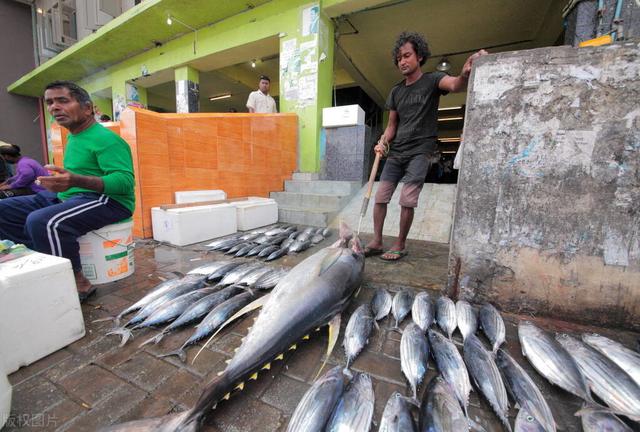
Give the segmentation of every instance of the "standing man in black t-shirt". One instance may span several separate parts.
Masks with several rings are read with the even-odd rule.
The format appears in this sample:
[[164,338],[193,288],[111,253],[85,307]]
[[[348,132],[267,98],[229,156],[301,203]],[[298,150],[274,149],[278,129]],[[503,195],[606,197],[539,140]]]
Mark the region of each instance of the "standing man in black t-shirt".
[[[473,62],[478,57],[487,54],[483,49],[468,58],[459,76],[451,77],[442,72],[424,73],[420,70],[431,53],[423,36],[416,33],[404,32],[397,39],[392,53],[394,62],[405,79],[392,88],[385,105],[390,112],[388,124],[374,151],[382,155],[388,153],[388,157],[380,177],[380,182],[376,195],[373,215],[375,237],[365,248],[365,256],[380,255],[383,260],[394,261],[406,255],[405,242],[413,220],[415,208],[428,171],[430,155],[437,149],[437,112],[440,95],[465,90]],[[399,234],[395,243],[385,253],[383,249],[382,234],[388,204],[398,183],[405,176],[405,181],[400,198],[401,213]]]

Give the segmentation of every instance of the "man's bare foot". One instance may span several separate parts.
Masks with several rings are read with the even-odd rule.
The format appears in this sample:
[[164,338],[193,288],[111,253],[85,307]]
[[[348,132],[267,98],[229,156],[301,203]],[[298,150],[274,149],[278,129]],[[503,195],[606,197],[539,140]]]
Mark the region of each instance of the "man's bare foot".
[[97,288],[92,285],[91,283],[84,275],[81,271],[77,271],[79,272],[74,272],[74,275],[79,298],[81,303],[83,302],[92,295],[96,292]]
[[366,245],[364,249],[364,253],[365,257],[380,255],[384,252],[383,247],[383,243],[379,242],[372,241]]

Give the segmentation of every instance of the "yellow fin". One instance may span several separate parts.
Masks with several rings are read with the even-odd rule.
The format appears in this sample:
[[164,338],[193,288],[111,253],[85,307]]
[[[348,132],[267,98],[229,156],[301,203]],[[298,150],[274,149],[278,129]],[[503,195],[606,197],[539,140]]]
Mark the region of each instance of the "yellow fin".
[[242,390],[244,389],[245,384],[246,383],[242,382],[238,384],[235,388],[241,391]]
[[232,394],[228,393],[224,395],[223,400],[229,400],[231,395]]
[[256,372],[248,378],[251,380],[257,380],[258,376],[258,372]]
[[268,363],[266,364],[261,368],[264,370],[270,370],[271,366],[271,365],[272,364]]
[[323,363],[314,380],[315,381],[319,377],[329,358],[334,348],[339,336],[341,317],[339,313],[333,317],[329,323],[329,336],[328,341],[327,352]]
[[294,350],[298,347],[297,346],[296,344],[292,344],[289,348],[289,350]]
[[284,354],[282,353],[280,354],[274,358],[276,359],[274,360],[283,360],[284,356]]
[[310,335],[306,334],[308,335],[303,336],[302,340],[303,339],[304,340],[308,340],[310,339]]

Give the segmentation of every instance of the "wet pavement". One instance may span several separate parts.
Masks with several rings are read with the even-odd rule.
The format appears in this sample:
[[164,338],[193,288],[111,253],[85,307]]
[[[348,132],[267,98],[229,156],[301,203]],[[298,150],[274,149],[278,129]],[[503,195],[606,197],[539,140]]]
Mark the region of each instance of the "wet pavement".
[[[153,417],[184,410],[192,406],[209,380],[223,369],[253,322],[252,316],[242,319],[221,332],[210,346],[204,349],[196,361],[192,361],[201,344],[190,349],[185,364],[174,357],[162,358],[158,356],[178,348],[193,330],[193,326],[168,335],[157,345],[138,346],[156,330],[140,330],[124,347],[119,347],[120,338],[106,335],[113,322],[92,322],[116,314],[140,298],[163,280],[211,261],[228,257],[218,253],[206,253],[201,245],[177,248],[155,242],[138,240],[135,253],[136,272],[126,279],[101,286],[96,297],[82,306],[87,333],[84,338],[9,376],[13,389],[12,414],[3,431],[24,430],[92,431],[101,427],[129,420]],[[312,383],[326,352],[327,332],[324,328],[294,350],[287,353],[283,361],[274,361],[270,370],[260,374],[258,380],[249,382],[242,392],[223,402],[208,416],[203,431],[285,431],[289,418],[302,396]],[[394,293],[400,289],[428,290],[435,298],[446,285],[448,245],[411,240],[408,245],[409,255],[398,262],[387,263],[374,256],[366,261],[363,289],[342,318],[342,335],[351,312],[360,304],[370,300],[376,288],[383,287]],[[613,329],[598,329],[560,321],[503,314],[507,330],[507,349],[528,372],[548,400],[560,431],[580,431],[579,419],[573,413],[581,408],[581,402],[575,397],[552,386],[536,373],[521,355],[516,326],[520,319],[531,319],[546,330],[571,333],[595,331],[619,341],[630,347],[634,346],[639,334]],[[380,330],[374,330],[366,348],[354,362],[351,370],[368,372],[372,378],[376,398],[373,431],[377,426],[389,396],[395,391],[410,395],[410,390],[400,370],[399,350],[400,332],[392,331],[393,321],[390,316],[380,322]],[[502,427],[486,402],[473,390],[470,400],[470,417],[489,431],[503,431]],[[335,233],[331,238],[297,256],[288,256],[268,264],[290,267],[335,240]],[[341,337],[327,364],[343,365],[345,361]],[[435,362],[430,358],[429,371],[420,393],[435,373]],[[512,426],[517,412],[512,406],[509,413]],[[453,337],[460,347],[462,339],[457,330]],[[410,315],[401,326],[410,323]]]

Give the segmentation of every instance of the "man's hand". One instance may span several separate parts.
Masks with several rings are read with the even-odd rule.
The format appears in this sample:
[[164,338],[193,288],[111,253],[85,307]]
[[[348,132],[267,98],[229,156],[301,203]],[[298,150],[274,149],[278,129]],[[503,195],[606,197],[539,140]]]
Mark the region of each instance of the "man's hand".
[[470,75],[473,63],[476,59],[489,53],[486,50],[482,49],[472,55],[468,58],[463,66],[460,76],[461,76],[468,79]]
[[50,191],[55,192],[63,192],[74,186],[73,181],[73,174],[62,168],[52,165],[46,165],[43,167],[53,174],[49,176],[42,176],[38,177],[36,183]]
[[374,148],[374,152],[382,157],[384,157],[388,154],[389,146],[385,135],[383,134],[379,140]]

